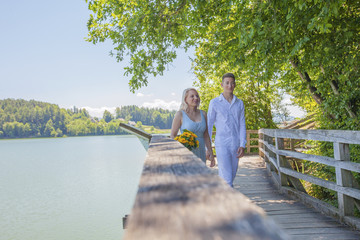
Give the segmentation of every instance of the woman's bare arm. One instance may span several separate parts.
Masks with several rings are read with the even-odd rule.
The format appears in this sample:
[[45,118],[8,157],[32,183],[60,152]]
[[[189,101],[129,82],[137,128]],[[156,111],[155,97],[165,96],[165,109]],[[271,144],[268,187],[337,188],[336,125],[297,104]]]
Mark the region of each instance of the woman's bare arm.
[[210,167],[214,167],[215,165],[215,161],[212,149],[210,136],[209,135],[207,123],[207,116],[205,111],[203,111],[205,117],[206,123],[206,129],[204,133],[204,135],[205,145],[207,149],[207,153],[209,154],[209,159],[211,162]]
[[183,112],[179,111],[175,114],[172,124],[170,138],[174,139],[177,135],[182,123],[182,113]]

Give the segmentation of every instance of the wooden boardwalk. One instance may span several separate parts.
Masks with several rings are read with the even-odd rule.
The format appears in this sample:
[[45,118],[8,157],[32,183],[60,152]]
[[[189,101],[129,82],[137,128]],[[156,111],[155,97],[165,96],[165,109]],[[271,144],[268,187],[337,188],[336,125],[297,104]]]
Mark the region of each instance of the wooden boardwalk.
[[[292,239],[321,240],[329,239],[333,240],[338,239],[345,240],[356,239],[360,239],[360,232],[352,230],[350,227],[346,226],[331,218],[324,215],[312,208],[306,206],[299,202],[279,193],[273,185],[270,177],[269,177],[263,162],[257,155],[253,156],[246,156],[240,160],[238,173],[234,183],[234,188],[249,198],[253,202],[265,210],[268,216],[282,228]],[[214,171],[217,171],[215,167]]]

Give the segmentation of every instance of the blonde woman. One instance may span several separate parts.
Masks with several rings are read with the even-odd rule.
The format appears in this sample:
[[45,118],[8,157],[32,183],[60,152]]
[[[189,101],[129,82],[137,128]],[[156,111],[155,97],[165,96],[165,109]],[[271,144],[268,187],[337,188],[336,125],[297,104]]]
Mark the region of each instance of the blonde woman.
[[175,114],[172,125],[170,137],[174,139],[178,133],[179,129],[181,130],[181,133],[186,129],[192,132],[197,135],[197,139],[199,142],[199,147],[191,151],[205,163],[206,161],[206,156],[205,147],[210,150],[209,153],[209,159],[211,162],[210,167],[215,166],[215,162],[214,157],[212,152],[211,143],[207,127],[207,116],[206,112],[198,109],[200,102],[200,98],[198,92],[193,88],[188,88],[183,91],[182,100],[181,106],[179,111]]

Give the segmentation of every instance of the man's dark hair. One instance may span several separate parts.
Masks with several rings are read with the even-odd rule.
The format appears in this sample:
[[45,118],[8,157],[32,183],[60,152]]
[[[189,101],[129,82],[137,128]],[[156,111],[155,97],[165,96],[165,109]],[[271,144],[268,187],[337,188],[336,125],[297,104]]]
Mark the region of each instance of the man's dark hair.
[[235,77],[234,74],[230,73],[227,73],[222,76],[222,80],[223,82],[224,78],[228,78],[229,77],[234,79],[235,81]]

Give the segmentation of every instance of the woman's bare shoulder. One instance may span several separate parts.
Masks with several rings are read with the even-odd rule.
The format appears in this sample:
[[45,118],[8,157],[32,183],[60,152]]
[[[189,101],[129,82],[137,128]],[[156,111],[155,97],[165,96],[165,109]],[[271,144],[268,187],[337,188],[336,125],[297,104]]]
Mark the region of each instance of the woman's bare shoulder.
[[183,111],[179,110],[175,113],[174,118],[177,119],[182,119],[182,112]]
[[207,120],[207,112],[203,110],[199,110],[204,114],[202,115],[206,118],[204,119]]

